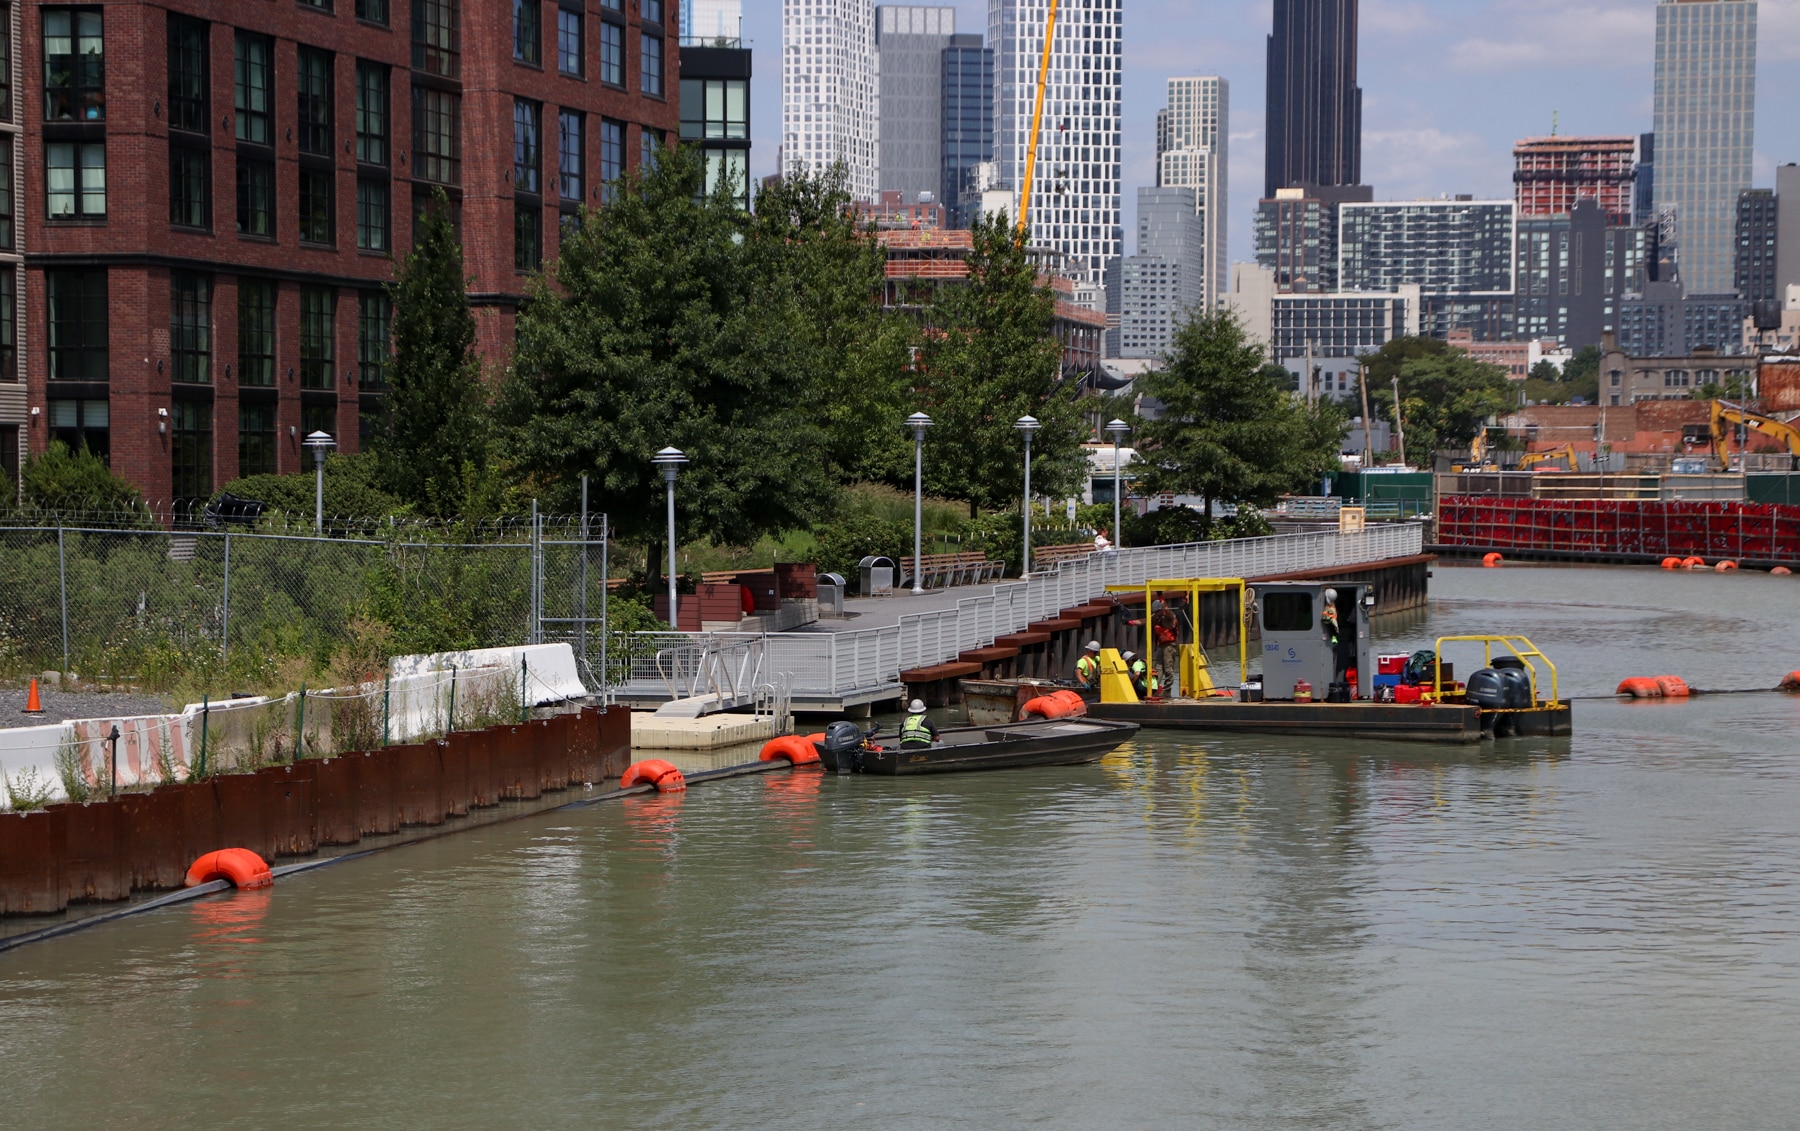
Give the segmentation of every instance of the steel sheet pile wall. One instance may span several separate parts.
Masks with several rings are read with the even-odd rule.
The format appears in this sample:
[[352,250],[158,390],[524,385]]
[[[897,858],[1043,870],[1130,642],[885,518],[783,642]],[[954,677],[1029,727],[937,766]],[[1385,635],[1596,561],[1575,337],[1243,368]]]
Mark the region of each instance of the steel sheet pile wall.
[[1438,536],[1440,544],[1482,550],[1654,559],[1671,556],[1787,564],[1800,563],[1800,507],[1723,501],[1666,502],[1647,500],[1529,500],[1459,496],[1442,499],[1439,508]]
[[258,771],[166,785],[105,801],[58,805],[36,812],[0,814],[0,915],[60,913],[71,902],[122,900],[135,891],[167,890],[181,887],[188,867],[198,856],[223,847],[246,847],[266,859],[313,854],[322,846],[356,845],[364,836],[392,834],[407,826],[436,827],[478,808],[621,777],[630,759],[630,714],[622,708],[588,710],[475,732],[457,732],[444,739],[268,767]]

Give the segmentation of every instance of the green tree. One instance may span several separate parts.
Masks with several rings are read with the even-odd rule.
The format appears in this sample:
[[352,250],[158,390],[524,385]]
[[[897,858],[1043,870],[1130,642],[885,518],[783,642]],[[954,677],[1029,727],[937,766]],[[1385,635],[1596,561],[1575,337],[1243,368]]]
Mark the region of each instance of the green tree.
[[1599,345],[1588,345],[1576,353],[1563,368],[1562,380],[1567,387],[1569,399],[1579,398],[1589,404],[1597,404],[1599,397],[1599,376],[1602,354]]
[[934,493],[968,501],[971,518],[982,509],[1018,504],[1023,494],[1023,442],[1014,422],[1029,414],[1043,425],[1033,440],[1033,492],[1053,495],[1073,491],[1083,470],[1082,443],[1089,433],[1073,384],[1062,380],[1062,344],[1052,335],[1055,295],[1042,281],[1005,212],[975,221],[967,281],[941,283],[926,313],[925,340],[921,351],[920,406],[937,424],[928,437],[927,485]]
[[474,346],[475,326],[467,294],[463,260],[443,190],[436,190],[432,203],[414,226],[414,244],[388,290],[394,306],[393,331],[394,358],[373,448],[380,462],[380,477],[387,490],[423,513],[442,516],[462,513],[475,485],[489,467],[487,396]]
[[149,511],[137,489],[111,471],[102,459],[84,447],[74,451],[61,441],[52,441],[43,452],[27,460],[21,471],[21,503],[26,508],[113,516],[132,525],[147,524],[150,520]]
[[1241,322],[1229,311],[1199,312],[1178,327],[1163,370],[1146,375],[1143,391],[1160,405],[1160,415],[1141,424],[1138,437],[1145,464],[1141,480],[1144,491],[1200,496],[1200,529],[1210,532],[1213,503],[1270,505],[1283,494],[1306,489],[1319,473],[1337,467],[1345,420],[1337,406],[1326,400],[1311,410],[1291,392],[1292,378],[1283,368],[1266,363],[1262,347],[1250,341]]
[[1364,360],[1373,412],[1394,421],[1393,382],[1398,377],[1407,451],[1423,456],[1440,448],[1468,447],[1488,417],[1504,412],[1516,403],[1517,391],[1501,366],[1480,362],[1440,340],[1414,337],[1394,339]]
[[[381,470],[373,454],[331,454],[326,461],[324,471],[324,508],[327,515],[335,517],[381,517],[405,512],[408,508],[400,499],[384,490]],[[314,470],[283,475],[259,475],[246,477],[227,484],[220,491],[262,502],[272,511],[310,522],[315,508],[317,483]]]
[[512,458],[554,505],[572,504],[581,472],[592,476],[594,508],[610,514],[617,537],[647,542],[648,575],[656,576],[664,511],[661,473],[649,461],[664,446],[680,447],[690,459],[677,487],[682,537],[705,536],[721,544],[746,545],[762,533],[808,526],[829,511],[835,491],[824,420],[817,334],[800,285],[769,274],[784,255],[759,245],[767,239],[801,238],[790,228],[751,221],[740,212],[726,189],[702,195],[704,170],[692,153],[667,150],[649,171],[621,182],[615,200],[600,212],[586,212],[563,239],[561,256],[532,287],[532,299],[519,316],[514,370],[500,401]]

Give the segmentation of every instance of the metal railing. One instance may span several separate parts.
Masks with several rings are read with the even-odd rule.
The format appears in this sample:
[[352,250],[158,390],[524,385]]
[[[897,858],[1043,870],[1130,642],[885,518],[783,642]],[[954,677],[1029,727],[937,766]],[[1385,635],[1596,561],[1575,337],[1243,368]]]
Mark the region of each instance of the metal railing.
[[[962,652],[991,645],[995,639],[1103,595],[1108,585],[1136,585],[1152,579],[1196,577],[1264,577],[1417,555],[1423,552],[1423,530],[1415,524],[1370,528],[1361,534],[1318,533],[1096,553],[1082,560],[1063,563],[1054,573],[996,587],[990,594],[962,599],[954,609],[901,616],[898,624],[864,630],[767,634],[708,634],[709,646],[721,649],[758,644],[764,658],[763,672],[790,676],[795,699],[839,699],[897,687],[900,673],[953,660]],[[633,698],[655,698],[668,694],[657,659],[634,660],[623,695]],[[695,647],[696,639],[688,634],[641,634],[645,643],[633,651],[654,658],[665,648]]]

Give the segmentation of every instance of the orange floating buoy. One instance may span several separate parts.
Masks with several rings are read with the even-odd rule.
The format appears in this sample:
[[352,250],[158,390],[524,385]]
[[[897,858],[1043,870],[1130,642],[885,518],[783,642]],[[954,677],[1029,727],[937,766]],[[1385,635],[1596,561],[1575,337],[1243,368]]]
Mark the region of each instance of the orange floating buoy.
[[627,789],[640,784],[652,785],[657,792],[677,792],[686,790],[686,781],[680,770],[665,760],[651,759],[632,764],[626,771],[621,780],[621,789]]
[[185,886],[192,887],[221,879],[229,880],[239,890],[254,890],[272,886],[274,879],[266,862],[254,852],[243,848],[229,848],[208,853],[194,862],[185,877]]
[[1048,695],[1038,697],[1028,701],[1021,710],[1021,719],[1036,716],[1048,719],[1057,719],[1086,716],[1087,704],[1078,693],[1070,690],[1059,690]]
[[1685,699],[1691,697],[1691,690],[1686,682],[1679,677],[1671,676],[1659,676],[1654,678],[1663,698],[1678,699]]
[[1781,566],[1776,566],[1770,572],[1772,576],[1792,576],[1793,571],[1787,567]]
[[1665,557],[1661,563],[1661,568],[1665,570],[1676,570],[1682,568],[1682,559],[1675,557]]
[[1661,691],[1655,680],[1643,677],[1635,677],[1624,680],[1619,685],[1615,695],[1637,699],[1661,698]]
[[1737,563],[1730,561],[1722,561],[1715,568],[1716,572],[1724,572],[1737,571],[1738,567]]
[[1800,692],[1800,671],[1794,671],[1787,675],[1779,686],[1779,690],[1792,693]]
[[1696,556],[1691,556],[1683,560],[1682,565],[1683,569],[1702,569],[1707,565],[1703,558]]
[[1502,554],[1495,552],[1490,552],[1483,557],[1483,564],[1485,568],[1498,568],[1505,560]]
[[44,711],[41,702],[38,681],[35,677],[30,680],[27,704],[22,714],[34,717],[44,715]]
[[759,756],[759,761],[768,762],[785,759],[792,767],[821,764],[821,757],[815,745],[815,741],[822,741],[824,736],[821,734],[807,737],[797,736],[778,737],[765,744]]

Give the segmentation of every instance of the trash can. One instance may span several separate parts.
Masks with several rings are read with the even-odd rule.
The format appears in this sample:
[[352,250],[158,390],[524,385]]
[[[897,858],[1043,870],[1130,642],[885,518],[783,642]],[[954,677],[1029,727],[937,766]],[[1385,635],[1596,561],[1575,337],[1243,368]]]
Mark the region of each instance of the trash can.
[[842,619],[845,615],[845,594],[847,583],[843,577],[834,573],[822,573],[817,575],[817,599],[820,616],[824,618]]
[[890,558],[882,556],[866,556],[859,564],[861,576],[861,594],[866,597],[886,597],[892,595],[895,581],[896,563]]

